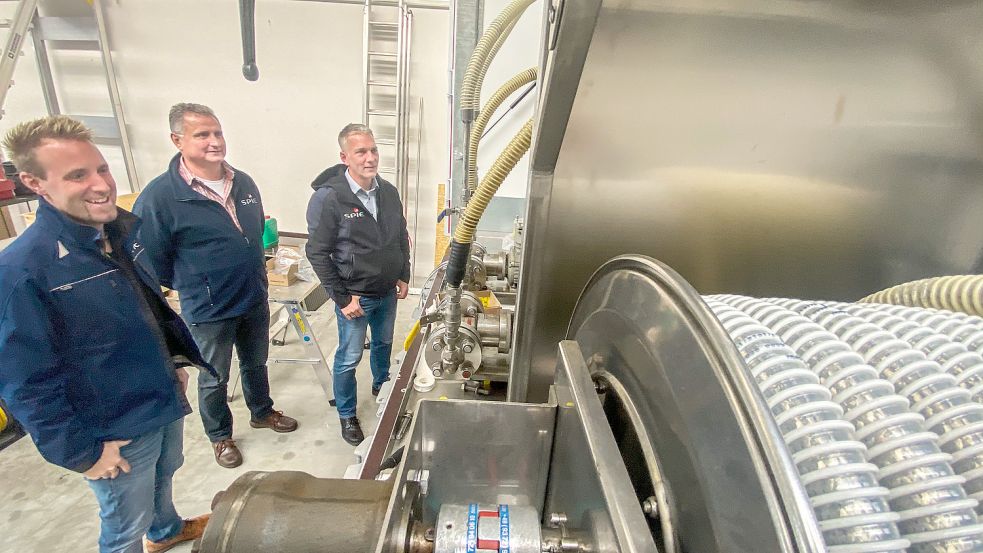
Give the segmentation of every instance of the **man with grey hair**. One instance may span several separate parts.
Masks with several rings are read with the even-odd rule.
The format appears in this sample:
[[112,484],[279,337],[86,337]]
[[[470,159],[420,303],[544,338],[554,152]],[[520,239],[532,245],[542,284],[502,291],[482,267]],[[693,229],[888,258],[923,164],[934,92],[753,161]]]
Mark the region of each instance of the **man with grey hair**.
[[356,387],[355,370],[361,359],[367,328],[371,326],[370,365],[373,379],[372,394],[377,395],[383,383],[388,380],[397,300],[407,297],[410,273],[408,232],[398,192],[392,184],[378,177],[379,154],[371,128],[360,124],[348,124],[338,135],[341,163],[322,172],[312,183],[314,190],[307,212],[309,239],[305,250],[313,268],[335,304],[339,335],[339,343],[333,365],[334,393],[340,418],[342,438],[356,446],[365,439],[356,414]]
[[167,171],[150,182],[137,200],[133,211],[145,221],[139,234],[162,283],[178,291],[182,313],[205,359],[217,370],[218,376],[198,374],[199,410],[206,433],[212,443],[216,463],[229,469],[241,465],[242,455],[234,440],[232,414],[227,403],[227,391],[233,346],[238,354],[243,394],[251,415],[250,427],[269,428],[277,432],[291,432],[297,428],[297,421],[272,408],[267,367],[269,343],[269,308],[262,237],[265,219],[258,187],[248,175],[225,162],[226,142],[220,123],[211,108],[198,104],[180,103],[170,108],[169,119],[171,140],[178,150]]

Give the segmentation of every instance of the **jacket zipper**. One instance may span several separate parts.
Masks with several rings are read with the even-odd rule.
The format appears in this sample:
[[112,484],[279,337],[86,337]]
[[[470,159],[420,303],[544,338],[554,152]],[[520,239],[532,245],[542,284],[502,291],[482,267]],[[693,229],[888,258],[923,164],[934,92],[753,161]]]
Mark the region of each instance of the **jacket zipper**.
[[209,300],[209,304],[213,306],[214,306],[214,304],[210,283],[207,276],[204,277],[206,289]]
[[[167,345],[167,341],[159,322],[154,316],[150,307],[146,304],[148,300],[141,296],[144,292],[134,287],[134,283],[130,283],[126,277],[126,272],[121,265],[112,258],[103,256],[104,260],[117,268],[118,272],[123,276],[123,281],[136,296],[137,307],[142,319],[156,339],[159,347],[165,358],[165,363],[171,370],[171,377],[175,384],[178,398],[181,405],[190,408],[190,405],[185,394],[181,392],[181,384],[176,372],[177,368],[171,358],[171,353]],[[144,285],[139,274],[140,270],[134,260],[133,265],[134,276],[139,281],[136,286]]]

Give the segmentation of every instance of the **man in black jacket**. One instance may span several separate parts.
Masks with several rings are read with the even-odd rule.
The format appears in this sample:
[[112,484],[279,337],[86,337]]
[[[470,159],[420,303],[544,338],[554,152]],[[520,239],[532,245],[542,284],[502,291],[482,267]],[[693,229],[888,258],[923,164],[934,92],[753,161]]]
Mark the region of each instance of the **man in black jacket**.
[[339,135],[341,163],[323,172],[311,183],[315,191],[309,203],[307,214],[309,236],[306,251],[313,268],[335,304],[339,333],[339,343],[333,366],[335,396],[341,423],[342,438],[356,446],[365,438],[356,415],[356,385],[355,370],[361,359],[367,327],[371,327],[370,362],[373,377],[372,394],[377,395],[381,386],[388,378],[397,300],[407,297],[410,274],[408,233],[398,192],[392,184],[378,177],[379,155],[371,129],[364,125],[348,124]]

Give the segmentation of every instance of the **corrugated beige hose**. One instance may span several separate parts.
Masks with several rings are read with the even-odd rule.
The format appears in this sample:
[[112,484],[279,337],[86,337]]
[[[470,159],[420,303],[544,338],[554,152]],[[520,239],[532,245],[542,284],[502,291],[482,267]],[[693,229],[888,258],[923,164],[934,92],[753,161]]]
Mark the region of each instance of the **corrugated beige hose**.
[[532,4],[534,0],[513,0],[496,18],[481,37],[470,59],[463,79],[461,93],[461,108],[466,117],[466,121],[473,119],[480,106],[480,91],[484,75],[494,56],[493,51],[497,52],[496,43],[499,47],[524,11]]
[[924,279],[901,284],[876,293],[861,299],[861,303],[877,303],[941,309],[960,312],[983,317],[983,275],[955,275]]
[[535,80],[539,70],[533,67],[519,73],[511,78],[498,89],[483,107],[480,114],[472,126],[469,144],[468,164],[466,181],[468,189],[473,192],[477,183],[477,157],[479,143],[487,125],[493,115],[498,108],[506,99],[523,86]]
[[473,240],[477,225],[483,213],[505,178],[530,148],[533,122],[530,118],[502,152],[477,188],[473,197],[466,207],[459,221],[454,234],[454,241],[461,244],[470,244]]

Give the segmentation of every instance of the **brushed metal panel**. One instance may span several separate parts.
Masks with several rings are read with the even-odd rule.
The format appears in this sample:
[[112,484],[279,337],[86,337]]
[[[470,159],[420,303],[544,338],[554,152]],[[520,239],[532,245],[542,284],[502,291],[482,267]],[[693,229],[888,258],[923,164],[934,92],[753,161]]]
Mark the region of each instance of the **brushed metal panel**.
[[[605,261],[623,252],[649,255],[673,267],[700,292],[850,300],[899,282],[930,276],[974,271],[983,245],[983,71],[983,2],[684,2],[604,1],[588,40],[589,48],[557,156],[555,152],[557,116],[547,123],[553,144],[534,146],[523,273],[519,296],[512,399],[542,400],[552,379],[556,342],[562,339],[573,305],[591,273]],[[577,50],[561,36],[548,80],[562,80],[567,52]],[[554,97],[560,102],[572,93],[547,84],[541,117]],[[566,1],[563,18],[578,16],[579,3]]]

